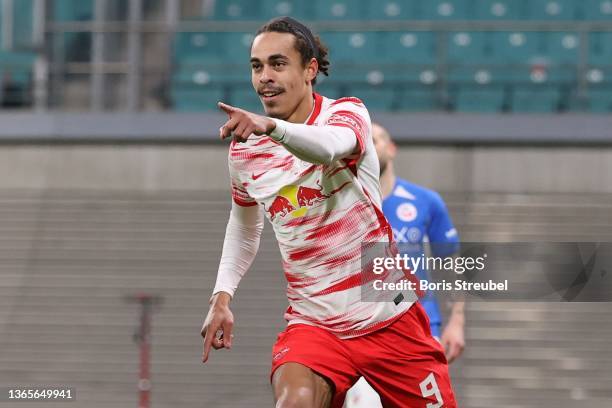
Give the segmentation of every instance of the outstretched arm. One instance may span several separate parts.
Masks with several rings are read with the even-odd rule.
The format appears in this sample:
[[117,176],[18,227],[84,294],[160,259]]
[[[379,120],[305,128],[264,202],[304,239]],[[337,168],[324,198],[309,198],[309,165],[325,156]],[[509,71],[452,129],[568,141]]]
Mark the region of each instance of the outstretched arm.
[[219,102],[218,107],[228,114],[228,120],[220,129],[220,138],[224,139],[232,135],[240,141],[246,141],[251,134],[260,135],[265,134],[280,143],[289,151],[302,160],[317,164],[329,164],[337,160],[351,156],[358,156],[359,151],[363,149],[363,134],[367,129],[363,119],[358,115],[351,113],[331,117],[326,126],[314,126],[292,123],[256,114]]

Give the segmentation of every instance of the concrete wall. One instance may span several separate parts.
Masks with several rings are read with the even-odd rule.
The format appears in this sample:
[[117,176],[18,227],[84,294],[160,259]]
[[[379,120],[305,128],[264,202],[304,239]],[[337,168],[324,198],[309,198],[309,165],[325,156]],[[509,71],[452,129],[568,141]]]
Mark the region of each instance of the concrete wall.
[[[164,190],[179,190],[228,189],[227,145],[72,145],[68,144],[50,145],[0,145],[0,189],[109,189],[155,191]],[[560,193],[612,193],[612,147],[505,147],[427,146],[401,146],[396,165],[398,174],[429,187],[446,192]]]

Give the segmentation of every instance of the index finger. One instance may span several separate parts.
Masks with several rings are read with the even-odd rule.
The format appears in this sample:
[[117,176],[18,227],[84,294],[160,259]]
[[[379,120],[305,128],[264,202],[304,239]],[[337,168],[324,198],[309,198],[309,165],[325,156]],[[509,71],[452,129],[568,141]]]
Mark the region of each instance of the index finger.
[[208,359],[213,340],[216,330],[211,326],[213,325],[209,325],[204,335],[203,346],[203,353],[202,362],[205,363]]
[[230,114],[236,111],[236,108],[232,106],[219,101],[218,103],[218,107],[222,110],[228,114]]

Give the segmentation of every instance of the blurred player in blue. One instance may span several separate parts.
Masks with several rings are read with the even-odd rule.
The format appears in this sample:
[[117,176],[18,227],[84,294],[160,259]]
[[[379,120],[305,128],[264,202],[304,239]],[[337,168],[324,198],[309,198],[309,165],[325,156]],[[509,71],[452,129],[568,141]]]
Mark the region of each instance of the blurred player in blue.
[[[393,164],[397,149],[387,130],[373,122],[372,134],[380,165],[380,182],[383,201],[383,211],[393,229],[394,237],[401,251],[416,258],[425,252],[424,244],[430,241],[431,256],[446,257],[455,255],[459,250],[459,237],[442,198],[436,192],[396,177]],[[465,346],[464,329],[465,320],[464,313],[464,303],[457,301],[452,304],[449,320],[442,331],[442,316],[439,305],[434,293],[429,292],[420,300],[429,318],[432,335],[438,339],[444,347],[448,362],[452,363],[462,353]],[[349,392],[346,399],[345,408],[374,408],[382,406],[378,396],[362,377]],[[421,279],[431,280],[426,270],[416,270],[417,276]]]

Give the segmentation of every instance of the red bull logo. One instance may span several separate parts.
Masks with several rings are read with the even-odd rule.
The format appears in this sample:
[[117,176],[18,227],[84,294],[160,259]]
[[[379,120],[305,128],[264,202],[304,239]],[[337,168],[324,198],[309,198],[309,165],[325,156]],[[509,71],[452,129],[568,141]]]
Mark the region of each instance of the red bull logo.
[[269,208],[265,210],[269,213],[271,221],[279,214],[282,218],[296,209],[297,208],[293,206],[288,198],[284,196],[278,195],[273,201]]
[[307,212],[308,208],[316,204],[324,201],[343,188],[352,182],[347,182],[343,184],[338,188],[331,191],[327,194],[323,194],[323,188],[317,180],[318,189],[304,186],[288,185],[282,188],[272,202],[269,207],[265,208],[272,222],[277,216],[284,217],[290,214],[294,218],[303,216]]

